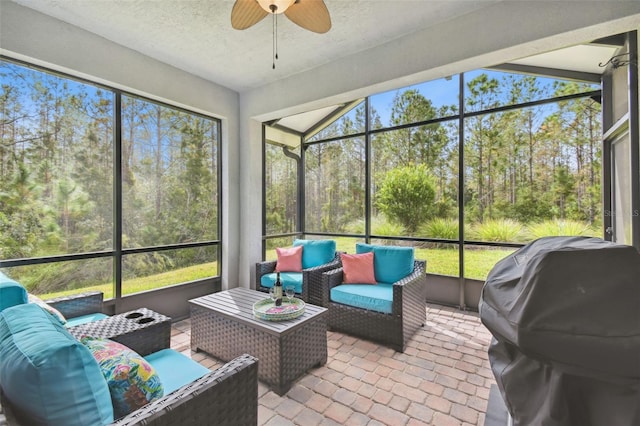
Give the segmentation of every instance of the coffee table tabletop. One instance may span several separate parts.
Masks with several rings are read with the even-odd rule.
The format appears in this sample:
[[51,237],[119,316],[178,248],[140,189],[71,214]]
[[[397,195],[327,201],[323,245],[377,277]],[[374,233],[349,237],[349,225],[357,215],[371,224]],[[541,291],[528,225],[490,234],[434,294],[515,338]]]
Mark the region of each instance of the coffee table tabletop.
[[302,325],[305,321],[317,316],[325,315],[328,312],[326,308],[308,304],[305,305],[305,312],[299,317],[291,320],[279,321],[273,321],[263,320],[255,317],[253,313],[253,304],[269,297],[267,293],[244,288],[234,288],[229,290],[206,295],[189,301],[192,304],[211,310],[224,317],[229,318],[253,328],[259,328],[264,332],[275,335],[285,335],[294,331]]

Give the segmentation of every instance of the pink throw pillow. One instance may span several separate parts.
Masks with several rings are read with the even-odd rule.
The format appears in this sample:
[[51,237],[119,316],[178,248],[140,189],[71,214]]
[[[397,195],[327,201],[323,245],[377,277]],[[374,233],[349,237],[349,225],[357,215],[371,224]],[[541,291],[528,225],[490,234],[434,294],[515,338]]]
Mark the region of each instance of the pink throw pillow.
[[369,253],[357,254],[350,254],[342,253],[341,257],[344,276],[343,282],[346,284],[376,284],[374,269],[374,252],[367,252]]
[[278,272],[302,272],[302,256],[303,246],[295,246],[297,247],[285,248],[276,248],[277,257],[276,270]]

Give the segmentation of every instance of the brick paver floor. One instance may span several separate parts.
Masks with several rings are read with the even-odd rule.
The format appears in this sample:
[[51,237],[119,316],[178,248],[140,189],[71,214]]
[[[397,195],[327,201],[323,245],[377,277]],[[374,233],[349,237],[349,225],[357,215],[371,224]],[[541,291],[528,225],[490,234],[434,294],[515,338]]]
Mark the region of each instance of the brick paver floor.
[[[271,426],[292,425],[312,426],[319,425],[432,425],[437,426],[460,425],[483,425],[490,386],[495,383],[487,358],[487,350],[491,335],[481,323],[477,313],[431,304],[427,306],[427,323],[411,340],[405,353],[399,353],[380,345],[336,332],[328,332],[328,360],[326,365],[311,370],[297,381],[288,393],[280,397],[260,382],[259,393],[258,424]],[[193,353],[190,349],[190,323],[188,319],[173,324],[171,346],[211,369],[221,366],[221,362],[201,352]]]

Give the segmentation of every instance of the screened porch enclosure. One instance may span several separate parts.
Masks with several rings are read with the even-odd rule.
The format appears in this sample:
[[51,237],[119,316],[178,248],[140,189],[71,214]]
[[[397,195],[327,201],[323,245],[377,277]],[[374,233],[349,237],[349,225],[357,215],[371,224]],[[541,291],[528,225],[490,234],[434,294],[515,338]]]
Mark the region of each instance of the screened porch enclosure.
[[47,299],[90,291],[102,291],[109,313],[146,306],[179,318],[189,314],[186,299],[219,289],[220,231],[220,120],[104,86],[3,57],[0,61],[0,76],[2,83],[2,143],[0,155],[0,268],[5,274],[21,283],[29,292]]
[[[369,96],[329,108],[271,121],[264,126],[263,252],[265,259],[275,259],[275,248],[289,245],[293,238],[329,238],[337,240],[338,250],[353,253],[356,241],[416,247],[416,258],[427,259],[428,301],[477,310],[481,288],[487,275],[496,262],[527,243],[543,236],[566,235],[592,236],[639,246],[637,215],[631,205],[638,203],[638,192],[630,187],[639,181],[637,169],[637,132],[629,131],[628,121],[638,107],[621,98],[620,86],[637,80],[637,69],[601,67],[599,73],[548,67],[544,55],[526,61],[473,71]],[[588,46],[610,46],[609,56],[634,49],[635,32],[594,42]]]
[[[340,251],[353,252],[356,242],[412,245],[428,263],[430,301],[475,309],[485,275],[497,261],[533,239],[548,235],[589,235],[640,246],[637,66],[597,67],[596,72],[545,68],[543,59],[534,57],[384,92],[265,123],[262,232],[251,233],[251,243],[263,240],[263,259],[274,258],[274,247],[288,245],[294,237],[335,238]],[[105,292],[106,310],[117,313],[144,305],[178,318],[188,316],[187,299],[229,286],[250,285],[250,280],[223,282],[225,276],[243,275],[251,267],[232,260],[224,269],[225,246],[236,256],[246,243],[223,242],[223,197],[221,144],[224,129],[219,119],[12,58],[2,57],[2,78],[12,92],[6,92],[2,157],[2,223],[0,268],[43,296],[77,293],[98,287]],[[605,57],[593,57],[591,63],[603,63],[613,56],[637,53],[637,33],[632,32],[589,43],[607,48]],[[426,190],[397,204],[395,194],[411,181]]]

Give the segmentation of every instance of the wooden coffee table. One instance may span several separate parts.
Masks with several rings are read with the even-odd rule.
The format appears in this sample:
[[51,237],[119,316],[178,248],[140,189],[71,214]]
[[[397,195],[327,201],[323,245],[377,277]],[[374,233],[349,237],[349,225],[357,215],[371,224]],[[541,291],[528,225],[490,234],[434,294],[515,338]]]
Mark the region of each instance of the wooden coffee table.
[[251,354],[259,360],[259,378],[279,395],[285,394],[296,380],[312,367],[325,364],[327,360],[326,308],[307,304],[303,315],[292,320],[280,321],[266,321],[254,317],[252,308],[254,303],[269,297],[265,293],[243,288],[236,288],[189,300],[191,311],[191,348],[195,351],[201,350],[225,362],[245,353]]

